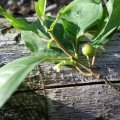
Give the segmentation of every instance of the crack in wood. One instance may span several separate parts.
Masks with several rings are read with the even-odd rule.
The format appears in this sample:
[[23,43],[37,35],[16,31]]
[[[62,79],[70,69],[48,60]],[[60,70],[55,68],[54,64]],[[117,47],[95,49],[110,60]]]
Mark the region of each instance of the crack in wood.
[[[45,90],[50,89],[61,88],[74,87],[86,86],[91,85],[103,85],[101,84],[105,85],[105,82],[103,81],[99,81],[101,82],[92,82],[82,83],[74,84],[70,84],[56,85],[44,85],[43,89],[42,87],[40,88],[29,90],[17,90],[14,94],[28,93],[33,92],[40,90]],[[120,83],[120,81],[116,81],[118,80],[114,81],[109,81],[112,83],[116,84]]]

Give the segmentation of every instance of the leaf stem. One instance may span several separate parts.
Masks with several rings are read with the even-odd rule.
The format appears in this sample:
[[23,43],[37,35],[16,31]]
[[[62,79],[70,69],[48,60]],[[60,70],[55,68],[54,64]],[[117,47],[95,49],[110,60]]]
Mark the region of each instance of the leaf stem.
[[89,68],[91,65],[90,61],[90,57],[88,56],[86,56],[88,63]]
[[54,31],[53,30],[56,24],[59,19],[60,15],[59,17],[59,13],[56,18],[53,23],[52,23],[50,27],[50,31]]
[[74,55],[77,59],[78,57],[78,53],[75,47],[74,43],[72,43],[73,48],[74,52]]
[[95,62],[96,56],[94,55],[92,59],[92,64],[91,65],[93,66]]
[[101,77],[100,76],[100,74],[91,70],[91,69],[86,67],[78,62],[77,64],[86,70],[90,73],[91,73],[91,77],[92,75],[95,76],[97,78]]

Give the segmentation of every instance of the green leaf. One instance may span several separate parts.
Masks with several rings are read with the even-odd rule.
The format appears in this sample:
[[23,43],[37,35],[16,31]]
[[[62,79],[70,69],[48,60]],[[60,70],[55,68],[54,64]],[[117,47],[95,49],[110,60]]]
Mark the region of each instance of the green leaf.
[[80,29],[77,25],[73,23],[68,21],[69,20],[63,19],[62,20],[62,21],[64,28],[66,32],[70,37],[70,38],[74,40],[77,39],[77,35]]
[[4,10],[0,5],[0,13],[4,12]]
[[109,16],[111,16],[113,9],[113,4],[114,0],[109,0],[106,5],[107,7],[107,11],[108,9]]
[[23,31],[21,37],[22,35],[22,39],[25,43],[28,49],[34,54],[46,54],[46,56],[50,57],[59,58],[66,57],[66,54],[62,51],[54,44],[51,45],[51,48],[48,48],[47,45],[49,41],[47,40],[48,41],[44,41],[46,40],[40,37],[35,33],[31,31]]
[[35,2],[35,11],[40,18],[41,16],[41,14],[39,8],[39,3],[37,2]]
[[39,19],[32,23],[33,26],[36,26],[37,29],[36,30],[38,35],[44,39],[49,40],[50,39],[50,35],[47,33],[45,29],[42,25]]
[[[107,9],[108,7],[108,12],[110,13],[107,24],[106,24],[104,33],[106,33],[110,31],[112,30],[110,29],[116,28],[120,26],[120,11],[119,13],[120,9],[120,4],[118,4],[119,2],[119,0],[109,0],[109,4],[108,3]],[[109,5],[111,2],[111,7],[110,9],[110,5]]]
[[38,0],[38,2],[35,2],[35,10],[38,16],[40,17],[44,17],[45,13],[46,5],[46,0]]
[[28,49],[33,53],[38,53],[39,51],[43,51],[43,50],[46,46],[48,42],[49,41],[45,39],[40,37],[36,34],[31,31],[23,31],[21,35],[22,39],[22,41],[23,39]]
[[2,106],[9,98],[12,94],[17,88],[26,77],[31,71],[34,67],[40,63],[45,61],[46,59],[47,61],[47,57],[44,56],[46,55],[36,56],[38,55],[34,56],[36,55],[32,56],[31,56],[18,59],[6,65],[1,68],[0,69],[0,107],[2,107]]
[[18,19],[14,18],[11,14],[7,13],[0,5],[0,14],[3,16],[10,22],[12,26],[18,29],[25,30],[32,31],[36,32],[36,26],[33,25],[29,23],[24,19]]
[[[103,40],[105,44],[106,43],[108,42],[107,36],[108,37],[115,29],[119,28],[120,24],[120,11],[119,13],[120,9],[120,4],[118,4],[119,2],[119,0],[109,0],[109,2],[107,4],[107,9],[109,14],[110,15],[106,17],[104,21],[105,21],[104,24],[105,22],[104,26],[101,27],[101,30],[98,34],[93,40],[93,42],[92,40],[94,46],[99,45],[105,45],[101,43],[103,43]],[[105,40],[107,40],[105,43],[104,39]]]
[[80,29],[78,33],[77,38],[78,38],[84,34],[84,31],[91,27],[93,25],[97,23],[97,21],[101,19],[102,17],[103,12],[102,3],[101,1],[91,0],[76,0],[72,2],[67,6],[65,7],[61,10],[60,11],[60,18],[63,18],[77,25],[78,25],[78,26]]
[[[62,23],[62,20],[58,20],[58,21],[53,30],[53,32],[56,37],[66,49],[72,53],[73,53],[73,47],[72,45],[73,41],[71,37],[70,39],[70,37],[66,31],[65,32],[64,27]],[[46,16],[45,19],[45,24],[46,24],[49,29],[51,25],[55,19],[55,18],[50,16]]]

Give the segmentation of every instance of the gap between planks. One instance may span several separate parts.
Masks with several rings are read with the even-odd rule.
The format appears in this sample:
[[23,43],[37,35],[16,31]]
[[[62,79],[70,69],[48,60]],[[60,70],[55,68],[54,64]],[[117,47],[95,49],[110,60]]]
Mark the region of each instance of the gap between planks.
[[[40,90],[54,89],[57,88],[63,88],[76,87],[84,86],[93,85],[103,85],[106,83],[104,81],[100,81],[98,82],[90,82],[84,83],[72,84],[58,85],[45,85],[43,86],[45,87],[36,89],[28,90],[18,90],[13,94],[18,94],[25,93],[34,92]],[[110,82],[115,84],[120,83],[120,81],[116,81],[118,80],[114,81],[110,81]]]

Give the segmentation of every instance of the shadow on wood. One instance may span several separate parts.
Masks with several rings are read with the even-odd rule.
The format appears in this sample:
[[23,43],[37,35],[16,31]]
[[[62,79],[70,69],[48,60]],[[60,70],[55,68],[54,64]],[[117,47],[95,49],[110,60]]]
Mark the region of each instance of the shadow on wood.
[[[40,93],[40,91],[36,91],[36,92],[23,93],[15,94],[13,95],[3,108],[0,109],[0,120],[100,120],[94,116],[90,114],[86,111],[86,112],[71,106],[64,104],[59,101],[56,101],[49,98],[47,98],[43,95],[39,95]],[[102,120],[106,120],[104,119],[99,119]],[[102,118],[101,116],[100,118]]]

